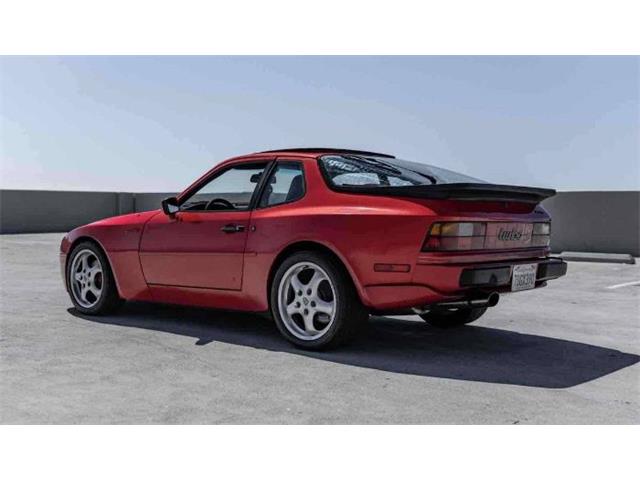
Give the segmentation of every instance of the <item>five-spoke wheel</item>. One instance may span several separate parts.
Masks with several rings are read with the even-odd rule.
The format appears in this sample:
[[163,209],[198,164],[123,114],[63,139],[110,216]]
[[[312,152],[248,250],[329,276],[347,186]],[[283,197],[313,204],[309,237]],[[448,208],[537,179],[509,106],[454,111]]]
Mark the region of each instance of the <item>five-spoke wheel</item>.
[[70,281],[71,291],[76,301],[85,308],[90,308],[96,304],[100,299],[102,294],[103,280],[103,268],[101,263],[95,253],[88,249],[85,249],[76,253],[71,264]]
[[297,337],[303,340],[313,340],[323,335],[330,327],[335,317],[336,296],[334,287],[327,273],[319,266],[310,262],[300,262],[291,266],[284,275],[279,287],[278,298],[278,306],[280,315],[288,330]]
[[71,295],[72,302],[78,311],[87,314],[102,314],[110,312],[121,303],[117,290],[107,259],[98,246],[92,242],[81,242],[73,248],[69,256],[66,269],[67,287]]
[[329,256],[316,252],[298,252],[285,259],[279,266],[272,282],[271,295],[272,312],[283,335],[293,343],[304,348],[319,349],[337,345],[352,338],[361,324],[366,320],[367,314],[360,302],[350,278],[341,265]]

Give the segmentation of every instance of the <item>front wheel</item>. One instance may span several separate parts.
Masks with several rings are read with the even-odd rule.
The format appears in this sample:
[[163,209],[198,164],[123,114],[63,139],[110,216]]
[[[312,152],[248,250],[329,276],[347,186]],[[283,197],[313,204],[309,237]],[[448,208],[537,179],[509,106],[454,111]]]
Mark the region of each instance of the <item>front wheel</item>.
[[461,326],[472,322],[478,319],[487,311],[487,307],[483,307],[479,308],[461,308],[453,310],[436,310],[421,314],[419,316],[430,325],[439,328],[451,328]]
[[122,302],[118,294],[114,278],[107,259],[101,250],[92,242],[80,242],[71,252],[67,263],[66,272],[67,287],[72,301],[76,309],[83,314],[98,315],[110,313],[118,307]]
[[352,339],[366,320],[368,316],[358,297],[352,282],[342,266],[329,256],[311,251],[294,253],[280,264],[275,274],[270,293],[271,309],[278,328],[284,337],[297,346],[308,349],[317,350],[333,348]]

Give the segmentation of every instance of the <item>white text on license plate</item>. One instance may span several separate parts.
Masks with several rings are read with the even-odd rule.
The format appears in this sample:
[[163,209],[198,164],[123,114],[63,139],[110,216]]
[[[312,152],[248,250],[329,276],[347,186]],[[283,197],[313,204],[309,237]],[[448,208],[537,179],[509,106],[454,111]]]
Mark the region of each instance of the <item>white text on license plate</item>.
[[537,264],[523,264],[521,265],[516,265],[513,267],[511,291],[518,291],[535,288]]

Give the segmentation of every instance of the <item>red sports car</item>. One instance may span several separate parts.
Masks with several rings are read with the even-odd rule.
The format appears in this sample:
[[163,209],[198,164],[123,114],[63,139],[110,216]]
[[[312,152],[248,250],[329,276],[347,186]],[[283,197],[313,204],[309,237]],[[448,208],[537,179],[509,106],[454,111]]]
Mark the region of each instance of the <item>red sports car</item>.
[[62,241],[60,259],[66,286],[76,310],[84,314],[104,314],[112,311],[124,300],[150,301],[257,312],[270,312],[283,336],[296,345],[311,349],[331,348],[353,337],[371,314],[416,314],[435,327],[451,327],[472,322],[497,303],[500,294],[541,287],[566,273],[566,263],[549,256],[550,217],[539,203],[556,192],[546,189],[491,184],[444,169],[398,159],[391,155],[363,151],[325,148],[300,148],[256,153],[231,159],[217,165],[177,196],[163,200],[161,210],[130,214],[102,220],[73,230]]

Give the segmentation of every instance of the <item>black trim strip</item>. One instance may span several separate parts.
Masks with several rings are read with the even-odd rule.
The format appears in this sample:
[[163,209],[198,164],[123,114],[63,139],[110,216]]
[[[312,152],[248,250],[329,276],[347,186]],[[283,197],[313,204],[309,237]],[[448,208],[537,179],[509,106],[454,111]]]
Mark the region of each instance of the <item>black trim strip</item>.
[[261,197],[265,187],[267,180],[275,168],[276,164],[275,159],[267,165],[263,171],[259,182],[254,191],[249,204],[248,208],[249,212],[254,210],[258,204],[258,202]]
[[180,285],[170,284],[150,283],[146,283],[151,287],[181,288],[185,289],[204,290],[210,291],[212,290],[216,291],[235,292],[239,292],[243,289],[239,288],[237,289],[225,288],[203,287],[198,286],[194,286]]

